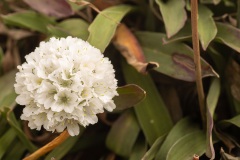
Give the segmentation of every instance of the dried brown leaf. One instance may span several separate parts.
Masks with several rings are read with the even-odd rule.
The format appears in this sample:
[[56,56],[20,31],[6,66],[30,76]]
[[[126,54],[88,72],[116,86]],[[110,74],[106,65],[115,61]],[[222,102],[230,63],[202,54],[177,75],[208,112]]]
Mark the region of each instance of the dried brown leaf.
[[116,47],[126,59],[128,63],[129,64],[133,66],[137,71],[141,73],[146,74],[148,70],[152,69],[159,66],[159,64],[155,62],[146,62],[146,60],[141,47],[139,43],[136,38],[128,28],[126,25],[122,24],[120,24],[116,31],[113,43]]
[[92,4],[98,8],[99,10],[103,10],[109,7],[116,5],[121,4],[121,0],[113,0],[115,1],[109,0],[93,0],[92,3]]

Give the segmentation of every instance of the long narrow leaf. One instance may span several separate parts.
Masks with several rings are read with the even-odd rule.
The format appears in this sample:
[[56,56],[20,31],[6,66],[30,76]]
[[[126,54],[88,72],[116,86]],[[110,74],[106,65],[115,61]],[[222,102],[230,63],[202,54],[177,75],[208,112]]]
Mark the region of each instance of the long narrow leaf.
[[27,28],[32,30],[37,31],[44,33],[47,33],[47,25],[51,24],[55,24],[55,22],[51,19],[50,18],[43,15],[35,12],[33,11],[26,11],[24,12],[17,12],[12,14],[4,15],[3,14],[2,18],[4,22],[5,23],[9,25],[13,25],[14,26]]
[[160,147],[164,141],[166,137],[165,135],[160,137],[154,142],[154,143],[151,147],[145,154],[142,159],[143,160],[150,160],[154,159],[155,156],[160,148]]
[[194,124],[190,118],[185,118],[181,120],[172,128],[172,129],[168,135],[166,139],[158,152],[155,158],[155,160],[167,159],[168,153],[175,143],[185,135],[199,130],[197,125],[195,123]]
[[134,146],[130,156],[129,160],[140,160],[146,152],[147,150],[147,144],[145,139],[143,138],[139,138]]
[[134,114],[132,111],[127,111],[115,122],[110,131],[107,137],[106,144],[108,148],[112,150],[116,153],[122,156],[127,157],[129,156],[131,152],[136,140],[140,130],[138,123]]
[[143,131],[149,144],[152,145],[158,137],[159,137],[165,134],[171,129],[173,124],[167,109],[154,83],[149,75],[142,75],[136,71],[134,71],[136,70],[127,64],[125,63],[124,62],[123,67],[124,75],[127,82],[136,84],[143,88],[146,92],[146,98],[141,102],[134,107],[138,120]]
[[215,78],[212,83],[207,96],[207,128],[207,132],[206,155],[210,158],[214,159],[215,157],[215,152],[213,147],[212,136],[212,131],[214,122],[213,119],[215,109],[217,105],[218,100],[220,93],[220,84],[219,79]]
[[92,23],[91,24],[88,29],[90,34],[87,40],[88,42],[97,48],[100,49],[101,52],[104,52],[105,49],[110,42],[112,38],[119,23],[124,16],[133,9],[133,7],[128,5],[120,5],[112,7],[106,9],[99,13]]
[[16,135],[16,134],[13,128],[10,128],[0,139],[0,159],[2,159],[2,158],[6,152],[13,141],[15,139]]
[[205,151],[206,141],[206,137],[204,132],[202,131],[195,131],[184,136],[177,141],[175,143],[170,149],[167,154],[166,159],[167,160],[192,160],[194,154],[201,156]]
[[13,146],[10,150],[4,157],[4,159],[9,160],[19,160],[21,159],[23,155],[26,150],[26,148],[20,141],[16,141]]
[[11,110],[9,110],[7,115],[7,119],[9,123],[16,133],[18,137],[24,146],[31,152],[35,151],[37,148],[37,147],[33,145],[31,141],[27,138],[25,134],[22,130],[19,124],[19,123],[16,118],[14,114]]

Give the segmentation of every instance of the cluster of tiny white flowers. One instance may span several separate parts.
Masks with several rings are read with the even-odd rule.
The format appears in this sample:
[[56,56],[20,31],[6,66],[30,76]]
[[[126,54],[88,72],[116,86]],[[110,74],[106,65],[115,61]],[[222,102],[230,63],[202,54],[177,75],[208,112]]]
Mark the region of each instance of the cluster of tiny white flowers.
[[77,38],[68,37],[59,39],[52,38],[47,42],[41,42],[39,47],[36,48],[35,51],[26,56],[26,62],[19,66],[18,67],[19,71],[16,75],[16,84],[14,85],[16,93],[19,94],[16,99],[16,102],[21,105],[25,105],[21,119],[29,121],[28,126],[32,129],[40,130],[42,126],[47,130],[54,132],[54,131],[61,132],[66,128],[71,136],[78,135],[80,130],[79,125],[85,126],[96,123],[98,120],[96,114],[104,112],[104,109],[111,111],[116,107],[112,99],[114,96],[118,95],[117,90],[117,81],[115,78],[114,70],[112,65],[108,58],[104,57],[99,50],[90,45],[89,43]]

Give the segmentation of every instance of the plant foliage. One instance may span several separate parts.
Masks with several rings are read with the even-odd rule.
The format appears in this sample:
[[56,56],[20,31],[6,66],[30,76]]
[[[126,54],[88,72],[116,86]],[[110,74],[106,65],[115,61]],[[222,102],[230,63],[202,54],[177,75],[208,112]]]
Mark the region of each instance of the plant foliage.
[[16,66],[24,62],[24,56],[32,51],[42,41],[53,37],[65,37],[69,36],[78,37],[88,42],[102,51],[113,63],[118,81],[118,90],[119,96],[114,98],[117,108],[114,113],[105,113],[98,115],[99,123],[82,129],[79,136],[69,138],[59,146],[41,158],[44,159],[82,159],[93,160],[97,159],[116,160],[192,160],[194,155],[198,155],[202,159],[240,160],[240,6],[240,0],[198,0],[198,29],[201,57],[202,78],[206,102],[206,124],[202,124],[199,108],[197,91],[195,83],[196,79],[194,57],[192,46],[191,13],[191,0],[91,0],[87,1],[79,0],[38,0],[34,1],[2,0],[0,4],[0,125],[0,159],[7,160],[12,159],[17,160],[25,157],[50,141],[58,135],[57,133],[50,133],[42,129],[41,131],[30,130],[25,122],[21,121],[20,117],[23,107],[15,104],[16,95],[13,86],[15,82]]

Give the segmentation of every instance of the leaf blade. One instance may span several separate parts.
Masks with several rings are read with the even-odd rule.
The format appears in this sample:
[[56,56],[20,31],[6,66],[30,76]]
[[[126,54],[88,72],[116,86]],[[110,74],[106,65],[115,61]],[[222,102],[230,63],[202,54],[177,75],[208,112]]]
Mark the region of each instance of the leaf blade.
[[199,14],[198,25],[198,32],[201,44],[204,50],[206,50],[211,41],[214,39],[217,33],[217,28],[213,19],[213,15],[212,11],[203,5],[199,5],[199,9],[198,16]]
[[216,36],[216,40],[218,40],[228,46],[233,49],[239,53],[240,53],[240,48],[239,44],[240,38],[240,29],[238,29],[230,25],[222,23],[216,23],[218,31],[218,32]]
[[147,96],[143,101],[136,105],[135,105],[134,109],[138,119],[140,125],[149,144],[152,145],[157,138],[167,133],[171,128],[173,124],[167,109],[161,97],[158,92],[154,83],[149,75],[145,75],[145,76],[138,73],[134,68],[125,63],[122,64],[124,76],[125,78],[128,83],[133,83],[138,85],[146,91]]
[[112,7],[111,7],[104,10],[100,12],[91,24],[88,29],[90,34],[87,40],[88,42],[97,48],[103,53],[105,49],[110,42],[116,30],[118,24],[125,15],[132,10],[133,10],[133,7],[128,5],[120,5]]
[[107,137],[106,142],[107,147],[112,150],[116,153],[122,156],[127,157],[129,156],[131,152],[138,135],[140,131],[140,129],[135,116],[133,112],[132,111],[128,111],[123,114],[122,115],[113,125]]
[[206,154],[209,158],[214,159],[215,157],[215,152],[213,147],[212,136],[212,131],[214,123],[213,118],[215,109],[217,105],[218,100],[220,93],[220,84],[219,79],[215,78],[212,82],[210,87],[209,92],[207,96],[206,102],[207,104],[207,133],[206,150]]
[[176,34],[184,25],[186,20],[187,20],[187,15],[185,9],[185,1],[183,0],[169,0],[166,2],[161,1],[163,0],[155,0],[158,5],[159,5],[160,11],[162,14],[165,26],[166,31],[167,33],[167,37],[169,38]]
[[113,98],[115,105],[116,103],[116,108],[117,110],[121,110],[129,108],[138,103],[146,97],[146,93],[142,88],[138,86],[133,84],[128,84],[130,85],[127,85],[120,87],[117,88],[117,91],[119,95]]
[[[148,61],[154,61],[158,63],[160,67],[154,69],[157,71],[164,74],[174,78],[186,81],[191,81],[189,82],[195,81],[195,65],[194,61],[193,56],[194,55],[193,50],[186,45],[182,43],[177,42],[164,45],[163,43],[158,41],[165,37],[165,35],[161,33],[153,32],[137,32],[136,34],[143,49],[145,55]],[[218,75],[213,69],[205,60],[201,58],[202,73],[202,77],[213,76],[217,76],[218,78]]]
[[32,11],[27,11],[23,12],[17,12],[12,14],[4,15],[0,16],[3,18],[4,23],[15,26],[22,27],[34,30],[34,31],[38,31],[42,33],[47,33],[47,29],[46,26],[50,24],[55,24],[55,22],[51,19],[45,16]]

